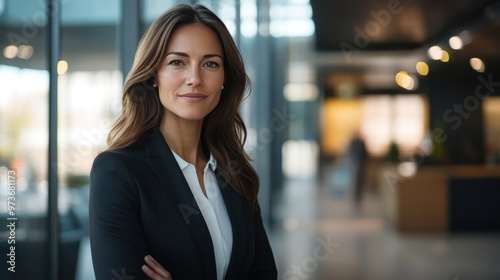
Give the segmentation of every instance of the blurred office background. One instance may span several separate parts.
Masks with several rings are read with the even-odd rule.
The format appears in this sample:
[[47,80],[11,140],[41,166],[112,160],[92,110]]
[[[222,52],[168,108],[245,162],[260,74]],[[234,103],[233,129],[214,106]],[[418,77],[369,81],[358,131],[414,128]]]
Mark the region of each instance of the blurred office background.
[[[240,48],[253,84],[252,92],[241,109],[248,127],[247,149],[261,178],[260,201],[281,279],[500,279],[500,54],[500,1],[482,0],[439,1],[383,0],[324,1],[316,0],[207,0],[200,1],[149,0],[0,0],[0,212],[3,223],[7,223],[8,170],[16,171],[16,273],[7,272],[9,228],[0,227],[1,279],[94,279],[88,239],[88,176],[94,156],[105,148],[106,136],[121,107],[121,85],[130,67],[138,40],[152,20],[179,2],[201,3],[213,9],[226,24]],[[119,271],[111,271],[109,279],[128,279]]]

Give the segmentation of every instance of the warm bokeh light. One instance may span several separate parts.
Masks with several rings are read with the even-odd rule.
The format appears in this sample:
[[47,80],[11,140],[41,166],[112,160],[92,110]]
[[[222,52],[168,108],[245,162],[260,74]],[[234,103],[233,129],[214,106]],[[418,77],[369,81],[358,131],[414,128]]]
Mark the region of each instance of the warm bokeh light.
[[396,82],[399,86],[408,90],[413,90],[416,88],[417,88],[418,83],[417,79],[413,76],[409,74],[405,71],[401,71],[396,74]]
[[397,85],[402,86],[402,78],[408,75],[409,74],[405,71],[401,71],[397,73],[395,78]]
[[397,144],[401,154],[411,153],[415,149],[421,144],[424,138],[426,125],[426,103],[424,97],[418,94],[412,95],[402,94],[404,95],[397,95],[392,98],[391,123],[392,123],[391,133],[393,141]]
[[434,46],[430,48],[429,49],[427,53],[429,57],[430,58],[434,60],[440,60],[442,57],[442,49],[438,46]]
[[18,52],[17,56],[22,59],[28,59],[32,57],[33,53],[33,47],[29,45],[20,45],[18,48]]
[[386,153],[391,141],[397,144],[402,154],[410,153],[416,149],[423,140],[427,125],[425,116],[426,106],[424,99],[421,95],[413,95],[404,94],[394,96],[386,95],[368,96],[363,99],[362,117],[362,125],[359,133],[366,136],[364,140],[369,153],[374,156],[382,156]]
[[485,148],[486,158],[487,164],[491,166],[496,165],[497,151],[500,146],[499,138],[500,126],[500,122],[497,120],[500,120],[500,97],[492,97],[490,96],[483,99],[483,106],[484,128],[486,145]]
[[449,44],[452,49],[457,50],[462,49],[463,45],[463,43],[462,39],[458,36],[454,36],[449,39]]
[[411,177],[415,175],[417,171],[417,166],[415,162],[402,162],[397,167],[399,175],[400,175],[403,177]]
[[442,56],[440,60],[443,62],[448,62],[450,58],[449,55],[449,53],[447,51],[443,50],[442,51]]
[[321,129],[322,133],[321,140],[322,153],[326,155],[337,156],[342,154],[348,146],[351,139],[352,133],[360,128],[363,109],[362,104],[359,100],[355,99],[327,98],[324,102],[321,110],[322,114]]
[[57,65],[57,71],[59,75],[62,75],[66,73],[68,69],[68,63],[64,60],[60,60]]
[[478,58],[471,58],[470,60],[470,64],[472,68],[478,72],[483,73],[485,72],[485,66],[482,60]]
[[409,90],[413,90],[415,85],[414,79],[409,75],[405,75],[407,76],[403,76],[403,78],[401,80],[401,86],[406,89]]
[[367,96],[362,100],[363,104],[362,111],[362,120],[360,134],[367,135],[365,142],[366,147],[370,155],[381,157],[386,153],[388,147],[392,140],[392,123],[391,123],[393,107],[392,97],[388,95],[379,95],[375,96]]
[[420,75],[424,76],[428,75],[429,71],[429,66],[424,62],[419,62],[416,65],[416,69],[417,71]]
[[288,140],[283,143],[282,150],[283,159],[282,164],[282,171],[287,178],[310,178],[315,175],[318,168],[318,163],[317,159],[319,154],[320,149],[318,143],[313,140]]
[[312,101],[317,99],[319,90],[316,85],[312,84],[306,84],[290,83],[285,86],[284,91],[284,95],[287,100],[292,102],[307,101]]
[[5,47],[3,53],[4,57],[9,58],[7,59],[12,59],[16,57],[18,53],[18,48],[14,45],[9,45]]

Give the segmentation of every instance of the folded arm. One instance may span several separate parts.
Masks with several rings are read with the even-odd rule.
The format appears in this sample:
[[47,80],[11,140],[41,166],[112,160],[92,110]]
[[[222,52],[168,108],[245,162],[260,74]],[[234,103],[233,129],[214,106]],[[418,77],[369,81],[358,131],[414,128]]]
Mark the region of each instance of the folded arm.
[[278,276],[277,270],[273,254],[266,232],[264,228],[263,223],[261,216],[260,209],[255,212],[255,251],[254,258],[249,279],[270,280],[276,280]]
[[90,176],[90,203],[89,208],[91,249],[95,275],[97,280],[106,279],[128,279],[133,276],[135,280],[148,279],[141,269],[144,263],[144,258],[148,253],[148,251],[140,218],[139,193],[132,177],[124,162],[116,155],[110,152],[104,152],[95,159]]

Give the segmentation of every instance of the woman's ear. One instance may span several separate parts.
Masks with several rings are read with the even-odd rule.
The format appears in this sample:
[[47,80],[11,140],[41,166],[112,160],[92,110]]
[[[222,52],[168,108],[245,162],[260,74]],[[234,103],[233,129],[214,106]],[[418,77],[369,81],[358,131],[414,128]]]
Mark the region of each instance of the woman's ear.
[[158,87],[157,78],[156,80],[156,75],[155,75],[150,78],[148,83],[154,87],[156,88]]

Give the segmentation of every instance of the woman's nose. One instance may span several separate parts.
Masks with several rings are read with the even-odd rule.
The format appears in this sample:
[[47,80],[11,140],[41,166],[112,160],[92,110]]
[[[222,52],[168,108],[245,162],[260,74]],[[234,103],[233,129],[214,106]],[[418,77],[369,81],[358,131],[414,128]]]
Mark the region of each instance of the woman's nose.
[[187,76],[186,81],[189,86],[196,86],[201,85],[202,81],[200,70],[198,67],[194,66],[193,65],[187,72]]

